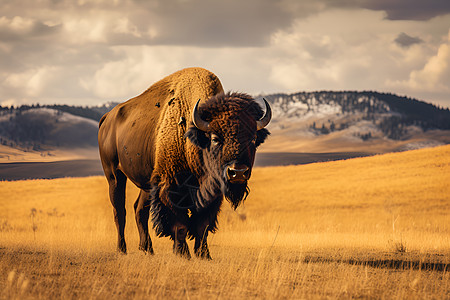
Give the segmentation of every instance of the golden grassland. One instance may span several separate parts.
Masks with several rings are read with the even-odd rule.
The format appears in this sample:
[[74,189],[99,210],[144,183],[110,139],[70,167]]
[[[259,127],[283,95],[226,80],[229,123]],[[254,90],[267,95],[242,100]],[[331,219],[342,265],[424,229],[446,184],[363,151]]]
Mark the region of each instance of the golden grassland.
[[250,183],[251,193],[243,206],[234,212],[226,202],[219,217],[219,231],[208,239],[213,261],[205,261],[194,258],[189,261],[172,255],[171,240],[152,237],[155,255],[148,257],[137,250],[138,238],[132,207],[139,191],[132,184],[128,184],[127,219],[126,233],[129,255],[120,255],[115,251],[116,233],[104,177],[98,177],[0,182],[0,297],[5,299],[48,298],[91,298],[95,299],[152,298],[175,298],[198,299],[207,297],[228,298],[420,298],[441,299],[450,297],[450,145],[434,148],[333,162],[296,166],[255,168]]

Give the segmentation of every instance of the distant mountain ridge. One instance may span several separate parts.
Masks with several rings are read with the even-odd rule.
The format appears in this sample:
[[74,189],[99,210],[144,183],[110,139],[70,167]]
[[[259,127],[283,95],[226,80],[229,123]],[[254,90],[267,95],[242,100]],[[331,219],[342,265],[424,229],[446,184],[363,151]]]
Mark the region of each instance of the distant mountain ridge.
[[[358,132],[359,136],[364,140],[370,139],[378,132],[380,136],[395,140],[401,140],[409,137],[408,134],[419,129],[423,131],[434,130],[450,130],[450,110],[440,108],[434,105],[418,100],[387,93],[369,92],[356,92],[348,91],[338,92],[323,91],[319,92],[303,92],[291,94],[273,94],[264,96],[271,104],[274,116],[274,124],[278,123],[282,128],[291,123],[297,123],[297,129],[305,128],[305,122],[310,121],[307,125],[308,131],[317,135],[326,134],[346,129],[352,126],[367,128],[366,132]],[[301,120],[304,125],[298,124]]]
[[[292,137],[293,133],[306,135],[320,136],[329,135],[339,132],[363,141],[378,139],[386,139],[399,140],[411,138],[416,133],[431,130],[450,130],[450,111],[422,101],[387,93],[343,91],[344,92],[321,91],[317,92],[302,92],[290,94],[277,93],[263,96],[271,103],[273,118],[269,128],[274,134],[286,134]],[[109,111],[117,104],[112,102],[99,106],[86,107],[65,105],[24,105],[20,107],[0,107],[0,143],[12,147],[38,150],[59,147],[97,147],[97,123],[103,114]],[[298,139],[303,137],[299,134]],[[290,131],[285,129],[290,127]]]
[[357,112],[364,113],[367,119],[371,119],[375,115],[388,115],[399,118],[398,122],[405,125],[417,125],[425,129],[441,129],[446,130],[450,129],[450,110],[441,108],[431,104],[411,98],[398,96],[394,94],[373,92],[336,92],[322,91],[320,92],[303,92],[291,94],[271,94],[263,97],[272,104],[275,118],[292,117],[302,118],[310,114],[318,113],[321,114],[353,114]]
[[37,104],[29,105],[23,105],[19,107],[4,107],[0,106],[0,116],[3,115],[26,111],[28,110],[44,108],[53,109],[53,110],[71,114],[72,115],[94,120],[98,122],[103,115],[110,110],[120,102],[109,102],[99,106],[83,106],[61,105],[56,104],[52,105],[41,105]]

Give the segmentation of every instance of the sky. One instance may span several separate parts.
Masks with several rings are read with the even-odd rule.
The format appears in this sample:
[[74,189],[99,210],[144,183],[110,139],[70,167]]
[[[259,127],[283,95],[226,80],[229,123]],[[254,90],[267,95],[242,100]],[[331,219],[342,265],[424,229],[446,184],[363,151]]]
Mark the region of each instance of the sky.
[[450,107],[450,0],[180,0],[0,0],[0,105],[45,104],[100,105],[109,101],[124,101],[141,93],[153,83],[178,70],[195,66],[209,69],[219,77],[226,91],[231,90],[253,94],[286,93],[325,90],[368,90],[394,93],[423,100],[444,107]]

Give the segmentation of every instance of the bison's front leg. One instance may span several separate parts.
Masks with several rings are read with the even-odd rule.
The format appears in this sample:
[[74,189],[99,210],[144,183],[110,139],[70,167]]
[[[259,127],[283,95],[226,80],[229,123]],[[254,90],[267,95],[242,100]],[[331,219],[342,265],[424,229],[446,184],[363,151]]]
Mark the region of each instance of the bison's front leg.
[[211,260],[211,258],[207,242],[208,230],[209,222],[206,221],[201,224],[197,226],[196,230],[195,239],[194,251],[197,257],[205,259]]
[[214,201],[205,209],[201,211],[194,214],[191,219],[190,227],[191,233],[195,238],[195,243],[194,250],[197,257],[205,259],[211,259],[209,248],[207,242],[208,233],[216,231],[217,225],[217,218],[222,202],[222,196],[218,195]]
[[188,233],[187,226],[178,222],[173,226],[173,233],[172,237],[174,241],[173,248],[174,253],[181,256],[185,257],[189,259],[191,258],[188,245],[186,241],[187,231]]
[[151,238],[150,238],[148,229],[149,211],[150,208],[149,193],[141,190],[137,200],[134,205],[136,222],[138,229],[140,238],[139,249],[147,253],[154,254],[153,250]]

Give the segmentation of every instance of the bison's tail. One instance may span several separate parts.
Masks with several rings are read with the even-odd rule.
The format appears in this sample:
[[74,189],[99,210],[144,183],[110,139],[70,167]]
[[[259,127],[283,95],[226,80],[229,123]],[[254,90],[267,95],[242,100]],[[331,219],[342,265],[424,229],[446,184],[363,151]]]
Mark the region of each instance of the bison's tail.
[[108,114],[109,113],[105,113],[101,118],[99,122],[99,129],[106,118]]

